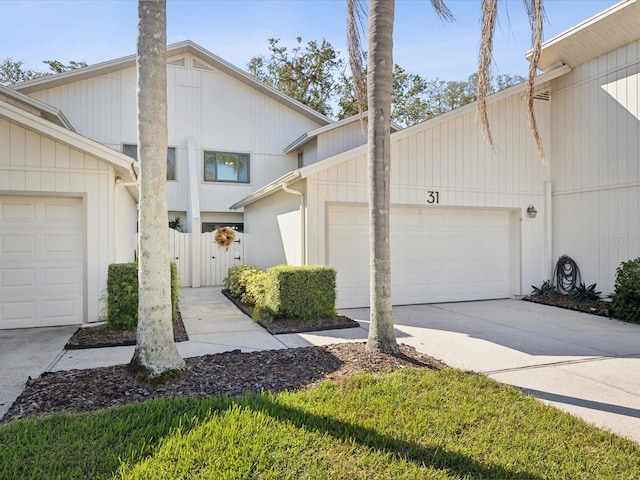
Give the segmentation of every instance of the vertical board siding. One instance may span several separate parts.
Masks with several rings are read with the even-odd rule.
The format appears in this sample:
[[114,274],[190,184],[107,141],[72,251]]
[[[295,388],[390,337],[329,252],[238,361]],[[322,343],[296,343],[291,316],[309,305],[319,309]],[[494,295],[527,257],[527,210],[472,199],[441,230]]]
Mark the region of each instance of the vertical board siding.
[[[475,110],[451,118],[447,121],[426,122],[393,135],[391,150],[391,201],[393,205],[411,205],[427,207],[428,191],[439,192],[439,207],[474,208],[498,208],[525,212],[528,205],[534,204],[539,212],[537,219],[523,218],[521,224],[522,236],[529,244],[522,259],[522,279],[518,279],[517,285],[539,284],[548,275],[543,256],[544,234],[544,183],[548,176],[548,172],[538,156],[526,119],[524,102],[519,94],[491,104],[489,110],[493,134],[496,141],[495,150],[487,144],[475,120]],[[368,204],[366,155],[360,155],[309,177],[307,181],[308,231],[308,251],[309,263],[324,263],[326,259],[326,220],[328,204]],[[536,112],[546,150],[550,150],[549,103],[536,102]]]
[[[188,197],[187,178],[181,165],[186,162],[186,144],[189,137],[193,139],[200,164],[201,208],[203,212],[228,212],[228,207],[245,196],[296,167],[296,158],[283,154],[282,149],[304,133],[321,125],[212,66],[194,65],[195,57],[189,54],[178,57],[186,59],[183,65],[168,65],[168,145],[176,147],[178,170],[177,182],[168,186],[168,209],[175,211],[185,211]],[[137,143],[136,122],[136,75],[135,66],[33,93],[33,97],[61,110],[79,133],[119,151],[124,143]],[[205,184],[202,180],[203,151],[208,150],[251,153],[251,184],[245,185]],[[353,142],[355,133],[351,132],[338,142]],[[14,161],[22,161],[25,155],[16,155]],[[225,194],[216,194],[217,187],[223,189]]]
[[100,161],[68,146],[4,120],[0,122],[0,138],[8,140],[0,142],[0,159],[5,159],[0,164],[0,189],[6,194],[16,193],[26,195],[57,195],[79,196],[84,197],[86,229],[86,246],[85,256],[86,274],[85,293],[87,301],[86,308],[86,318],[77,321],[97,321],[100,316],[100,306],[99,299],[106,286],[107,265],[112,261],[112,250],[110,246],[111,214],[114,176],[113,169]]
[[190,233],[184,233],[170,228],[168,234],[169,232],[170,261],[175,262],[177,267],[180,285],[183,287],[189,287],[192,285],[191,278],[191,250]]
[[201,248],[201,286],[218,286],[222,285],[230,267],[237,266],[245,264],[245,235],[239,232],[235,234],[235,238],[228,248],[218,245],[215,240],[215,232],[202,233]]
[[638,100],[640,96],[638,41],[588,62],[552,83],[551,127],[558,133],[552,147],[551,166],[553,181],[553,259],[565,254],[575,259],[587,284],[598,283],[598,289],[606,293],[613,292],[616,269],[621,261],[640,257],[640,205],[639,201],[640,181],[638,142],[640,121]]

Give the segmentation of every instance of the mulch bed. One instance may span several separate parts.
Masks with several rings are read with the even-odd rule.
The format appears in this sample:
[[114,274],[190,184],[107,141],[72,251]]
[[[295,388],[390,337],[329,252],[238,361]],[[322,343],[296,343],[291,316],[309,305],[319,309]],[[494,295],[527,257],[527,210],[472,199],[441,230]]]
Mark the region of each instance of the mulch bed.
[[[266,311],[261,311],[257,323],[273,335],[279,334],[298,333],[327,330],[340,329],[359,327],[359,323],[352,319],[342,315],[337,315],[331,318],[314,318],[306,320],[298,318],[283,318],[273,319]],[[224,289],[221,292],[244,313],[253,319],[254,306],[249,304],[244,303],[230,294],[228,290]]]
[[[81,327],[74,334],[65,346],[65,350],[70,350],[122,346],[130,346],[136,344],[136,330],[112,330],[106,325]],[[180,314],[178,311],[178,318],[173,323],[174,342],[179,342],[188,341],[188,336]]]
[[522,298],[526,301],[548,305],[591,314],[606,317],[610,317],[611,302],[603,300],[588,301],[586,300],[575,300],[566,295],[557,294],[547,297],[532,295]]
[[259,393],[264,390],[275,392],[309,387],[325,380],[339,381],[350,376],[361,373],[387,373],[406,368],[429,369],[447,368],[445,364],[406,345],[400,345],[400,354],[394,355],[367,351],[364,343],[346,343],[333,345],[241,353],[224,353],[184,359],[187,365],[186,371],[161,383],[142,382],[128,372],[126,365],[80,370],[75,370],[46,373],[36,379],[29,379],[23,392],[0,421],[2,423],[21,418],[37,417],[63,411],[76,413],[92,411],[159,398],[190,396],[201,398],[218,394],[226,394],[234,398],[248,392]]

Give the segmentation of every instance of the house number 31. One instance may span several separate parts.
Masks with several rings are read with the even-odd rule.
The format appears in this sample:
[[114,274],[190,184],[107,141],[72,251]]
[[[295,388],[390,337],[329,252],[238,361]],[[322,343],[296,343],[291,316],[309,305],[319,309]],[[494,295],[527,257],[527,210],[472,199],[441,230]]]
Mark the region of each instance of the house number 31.
[[426,200],[427,204],[439,204],[439,192],[437,191],[428,191],[427,194],[427,198]]

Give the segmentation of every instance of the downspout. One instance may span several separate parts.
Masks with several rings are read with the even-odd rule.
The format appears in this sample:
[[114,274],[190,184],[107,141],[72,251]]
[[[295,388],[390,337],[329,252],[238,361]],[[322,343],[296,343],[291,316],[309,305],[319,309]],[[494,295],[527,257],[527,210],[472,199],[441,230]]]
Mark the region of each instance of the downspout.
[[287,193],[299,196],[300,198],[300,204],[301,240],[301,265],[307,265],[306,252],[306,232],[305,195],[304,193],[296,190],[291,189],[285,184],[287,183],[282,183],[281,186],[282,190]]
[[[113,243],[114,247],[114,262],[119,262],[119,253],[117,248],[118,238],[118,221],[116,220],[118,209],[118,190],[122,187],[127,187],[134,186],[139,187],[139,181],[125,182],[118,176],[116,176],[115,183],[116,191],[114,197],[114,210],[113,215],[114,221],[113,223],[114,239]],[[134,256],[137,256],[135,252],[134,250]],[[136,243],[137,246],[137,240]]]

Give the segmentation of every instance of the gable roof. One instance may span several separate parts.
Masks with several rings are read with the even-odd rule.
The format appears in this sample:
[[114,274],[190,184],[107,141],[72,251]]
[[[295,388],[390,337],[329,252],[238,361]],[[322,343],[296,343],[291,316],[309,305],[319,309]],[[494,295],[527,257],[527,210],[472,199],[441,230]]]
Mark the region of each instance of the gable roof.
[[[314,121],[324,125],[331,124],[332,120],[298,101],[287,96],[253,76],[189,40],[176,43],[167,46],[167,58],[183,54],[189,54],[242,82]],[[39,78],[14,85],[10,88],[28,95],[34,92],[128,68],[135,67],[136,63],[136,54],[127,56],[78,69]]]
[[49,121],[69,130],[75,131],[73,127],[61,111],[38,100],[13,90],[0,84],[0,100],[4,101],[11,104],[19,107],[34,114],[42,117]]
[[27,129],[35,131],[42,135],[96,158],[114,167],[125,182],[136,182],[138,177],[134,165],[134,160],[123,154],[85,137],[77,133],[5,101],[0,100],[0,117],[17,124]]
[[[359,156],[367,155],[367,145],[365,144],[354,148],[293,171],[286,174],[257,190],[229,207],[232,210],[237,210],[269,196],[279,190],[317,173],[333,167]],[[392,143],[451,120],[476,110],[477,102],[473,102],[428,120],[392,133],[391,138]],[[526,82],[523,82],[486,97],[489,105],[514,95],[521,96],[526,90]],[[569,66],[561,66],[538,76],[535,81],[536,85],[543,85],[553,79],[561,76],[571,71]]]
[[[573,68],[599,57],[640,39],[640,0],[623,0],[575,26],[543,43],[539,66],[541,70],[548,71],[551,67],[560,62]],[[532,51],[526,53],[526,59],[531,60]]]
[[[361,121],[361,116],[358,114],[352,116],[315,129],[305,133],[298,138],[282,151],[287,154],[295,150],[299,149],[314,138],[322,134],[356,122],[357,121]],[[401,126],[392,121],[391,124],[391,132],[393,133],[402,129]],[[367,121],[367,112],[364,112],[362,116],[362,121]]]

